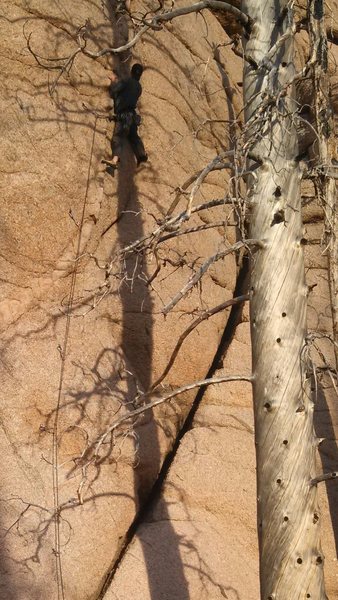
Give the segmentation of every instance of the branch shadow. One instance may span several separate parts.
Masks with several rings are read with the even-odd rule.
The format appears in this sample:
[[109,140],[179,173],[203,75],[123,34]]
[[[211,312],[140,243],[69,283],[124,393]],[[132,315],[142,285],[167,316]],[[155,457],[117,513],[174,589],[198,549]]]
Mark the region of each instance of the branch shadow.
[[[153,590],[157,592],[156,599],[171,600],[184,600],[191,597],[186,589],[181,587],[181,581],[176,576],[177,571],[180,566],[177,561],[177,553],[171,542],[172,522],[175,522],[177,530],[176,534],[181,550],[181,556],[180,560],[186,572],[190,574],[192,580],[191,584],[195,594],[204,598],[212,592],[218,597],[229,598],[228,593],[235,600],[240,600],[240,595],[234,587],[220,583],[214,575],[212,566],[213,556],[211,552],[206,552],[207,559],[203,557],[198,547],[201,533],[203,537],[203,530],[194,519],[186,502],[184,490],[171,481],[165,480],[166,489],[169,493],[169,500],[162,496],[156,499],[148,511],[140,527],[139,539],[143,547],[147,545],[149,555],[153,581],[157,582]],[[171,516],[172,521],[167,517],[171,509],[180,516],[176,518]]]
[[[20,591],[18,583],[14,577],[12,571],[11,566],[5,551],[3,544],[1,544],[0,555],[0,571],[1,575],[0,586],[0,599],[7,600],[17,600],[23,595],[20,595],[21,591]],[[4,530],[3,524],[1,520],[0,525],[0,529]]]
[[[122,324],[122,349],[133,377],[127,378],[128,393],[120,392],[121,401],[135,395],[135,379],[139,388],[146,390],[150,387],[152,370],[153,342],[153,305],[151,296],[146,284],[147,270],[143,263],[141,254],[128,258],[125,267],[125,276],[119,291],[123,311]],[[142,210],[135,181],[135,164],[129,148],[125,147],[122,166],[118,175],[117,193],[119,213],[123,214],[116,227],[118,240],[121,247],[141,237],[144,233]],[[153,563],[154,557],[148,544],[141,541],[147,571],[151,600],[158,600],[170,583],[166,577],[175,578],[175,585],[180,593],[180,600],[188,600],[189,596],[188,586],[184,572],[184,566],[180,553],[181,541],[170,521],[168,511],[164,508],[166,542],[174,569],[170,574],[166,572],[159,578]],[[146,503],[150,489],[160,470],[162,457],[158,433],[160,427],[156,422],[153,414],[148,412],[146,424],[140,429],[138,450],[140,465],[135,471],[135,498],[138,505]],[[88,111],[74,107],[62,93],[65,83],[60,81],[55,96],[56,112],[51,118],[35,110],[32,104],[24,106],[24,96],[21,100],[16,93],[13,99],[26,114],[29,122],[55,123],[59,130],[64,127],[71,138],[70,125],[86,127],[89,132],[94,130],[93,121],[88,119]],[[102,383],[100,366],[113,351],[106,348],[98,357],[91,371],[96,382],[92,390],[75,393],[68,392],[73,404],[77,406],[79,425],[85,418],[85,413],[81,411],[87,399],[95,398],[95,393],[100,399],[97,406],[98,426],[104,426],[106,414],[110,408],[105,406],[106,398],[109,394],[103,384],[116,391],[118,384],[114,373],[115,365],[106,381]],[[36,86],[31,98],[36,99],[46,93],[48,85]],[[97,162],[100,157],[100,150],[95,149],[94,155]],[[99,134],[104,134],[104,127],[100,125]],[[37,329],[21,336],[36,334]],[[45,325],[40,328],[41,332],[47,327],[47,320]],[[123,62],[124,68],[127,69],[127,62]],[[75,509],[75,504],[66,508]],[[99,41],[100,29],[96,35]],[[48,524],[54,522],[50,517]],[[56,323],[57,317],[51,317]],[[45,428],[48,429],[48,419]],[[98,493],[92,499],[98,498]],[[37,554],[40,548],[38,544]]]

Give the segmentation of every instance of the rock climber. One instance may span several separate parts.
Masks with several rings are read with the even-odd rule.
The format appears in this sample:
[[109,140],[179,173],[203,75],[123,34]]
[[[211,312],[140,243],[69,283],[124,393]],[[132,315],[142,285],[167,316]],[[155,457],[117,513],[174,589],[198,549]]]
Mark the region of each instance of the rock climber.
[[141,121],[140,117],[136,112],[136,105],[142,93],[142,88],[140,83],[140,79],[143,72],[143,66],[137,63],[132,66],[129,78],[125,79],[119,78],[118,73],[114,70],[110,76],[109,93],[114,102],[114,115],[111,119],[115,121],[115,126],[113,136],[111,141],[112,159],[108,161],[104,160],[103,162],[115,170],[120,161],[123,142],[124,139],[128,139],[136,159],[137,165],[148,160],[143,143],[138,133],[138,127]]

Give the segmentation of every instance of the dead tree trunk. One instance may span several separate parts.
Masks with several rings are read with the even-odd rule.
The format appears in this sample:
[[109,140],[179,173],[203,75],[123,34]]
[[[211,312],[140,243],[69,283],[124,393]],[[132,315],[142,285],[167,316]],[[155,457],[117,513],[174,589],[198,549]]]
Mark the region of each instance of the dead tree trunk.
[[295,120],[296,107],[293,99],[292,82],[295,76],[293,53],[294,21],[288,0],[245,0],[241,5],[254,23],[249,39],[245,39],[244,97],[246,128],[246,148],[251,170],[248,194],[250,206],[250,237],[261,239],[265,247],[256,251],[252,258],[251,283],[251,323],[256,449],[257,455],[258,518],[261,594],[262,600],[326,599],[323,577],[323,559],[319,536],[320,515],[318,510],[316,486],[311,486],[310,481],[315,475],[315,456],[318,443],[313,430],[313,412],[306,344],[306,318],[307,288],[305,284],[300,193],[302,163],[297,160],[298,147]]

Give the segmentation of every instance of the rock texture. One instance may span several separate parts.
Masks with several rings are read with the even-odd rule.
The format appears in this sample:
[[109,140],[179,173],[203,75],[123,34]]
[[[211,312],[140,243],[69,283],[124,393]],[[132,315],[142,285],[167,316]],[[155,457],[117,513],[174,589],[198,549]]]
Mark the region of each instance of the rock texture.
[[[159,244],[154,252],[121,258],[118,252],[156,227],[185,183],[220,151],[229,149],[236,133],[232,120],[241,108],[241,60],[226,47],[214,48],[230,41],[217,19],[208,12],[174,21],[161,31],[145,35],[129,56],[93,60],[79,53],[68,71],[56,70],[77,47],[76,31],[87,22],[89,48],[94,51],[124,42],[128,27],[123,13],[115,14],[112,1],[92,0],[50,2],[46,0],[3,0],[0,18],[0,57],[3,76],[1,99],[1,224],[1,425],[0,446],[3,459],[0,498],[0,521],[3,537],[0,553],[0,600],[164,599],[258,599],[258,559],[255,523],[255,474],[250,385],[241,383],[209,388],[190,428],[183,437],[160,498],[148,510],[125,553],[110,586],[101,594],[105,580],[114,566],[138,509],[143,505],[194,399],[194,393],[181,394],[177,400],[145,414],[134,429],[125,424],[100,447],[100,460],[93,461],[92,444],[115,419],[137,407],[136,394],[147,390],[163,371],[178,338],[199,312],[233,297],[237,273],[236,259],[231,256],[215,264],[197,287],[164,318],[161,310],[207,258],[235,240],[233,213],[223,206],[194,214],[187,227],[227,221],[226,225],[178,237]],[[105,171],[100,160],[108,156],[112,125],[106,120],[108,72],[115,65],[123,71],[135,60],[144,62],[141,133],[151,160],[137,171],[129,149],[125,147],[121,171],[114,179]],[[212,363],[230,310],[204,322],[187,338],[161,389],[167,390],[204,377]],[[306,211],[308,237],[319,242],[307,246],[309,284],[318,283],[309,296],[309,326],[319,333],[331,331],[326,263],[320,244],[320,207]],[[323,371],[319,393],[317,434],[327,438],[321,455],[324,471],[337,466],[337,417],[330,373]],[[332,523],[337,536],[333,482],[328,482],[322,503],[328,591],[332,600],[338,592]],[[250,373],[249,325],[246,307],[218,374]],[[232,193],[227,170],[210,174],[194,201],[196,205]],[[182,193],[176,211],[183,210],[187,199]],[[318,343],[319,350],[330,345],[323,338]],[[133,11],[145,6],[133,1]]]
[[[147,513],[114,577],[112,584],[104,598],[108,600],[132,597],[149,600],[177,598],[181,600],[214,598],[247,599],[255,600],[259,597],[258,554],[256,532],[252,526],[256,521],[256,507],[253,498],[255,482],[253,423],[251,390],[249,384],[233,383],[207,388],[192,425],[181,441],[160,496]],[[320,201],[313,201],[304,207],[305,262],[309,288],[308,313],[309,334],[316,337],[311,353],[315,366],[324,368],[319,375],[315,416],[315,428],[318,436],[323,439],[318,458],[318,473],[336,470],[337,461],[337,396],[328,367],[335,369],[333,345],[325,336],[332,336],[332,320],[328,280],[328,264],[322,237],[324,216]],[[337,540],[337,505],[338,501],[336,481],[319,485],[326,587],[329,599],[333,600],[338,595]],[[251,371],[250,333],[246,306],[225,354],[222,367],[216,371],[217,375]],[[303,64],[307,55],[301,34],[297,39],[299,63]],[[304,198],[316,196],[312,184],[305,182],[303,190]],[[299,102],[309,101],[312,89],[299,89]],[[331,71],[334,107],[336,102],[335,87],[336,70],[331,63]],[[227,30],[232,32],[233,23],[224,18],[220,20]],[[304,132],[304,140],[309,144],[309,130]],[[335,56],[336,46],[330,45],[330,52]],[[130,579],[130,572],[135,573],[135,579]]]
[[[146,515],[113,580],[111,587],[104,596],[105,600],[122,599],[132,597],[147,600],[176,598],[182,600],[197,598],[204,600],[211,598],[219,600],[223,598],[256,600],[259,596],[258,555],[256,528],[255,459],[251,392],[250,385],[241,383],[236,385],[212,386],[206,391],[191,428],[183,438],[167,478],[160,498]],[[249,373],[251,366],[248,322],[242,322],[238,327],[222,369],[216,373],[238,373],[238,368]],[[136,575],[131,578],[131,571]]]
[[[65,598],[75,600],[96,598],[121,546],[138,507],[143,502],[194,396],[183,393],[178,401],[143,416],[135,433],[128,424],[102,444],[99,460],[92,461],[92,444],[114,419],[135,407],[135,394],[146,390],[163,370],[180,334],[192,322],[194,311],[210,307],[232,297],[236,273],[235,257],[229,257],[214,266],[212,272],[165,319],[160,309],[175,295],[204,260],[234,239],[234,227],[222,226],[164,242],[144,259],[141,254],[120,261],[118,250],[156,228],[156,220],[162,219],[175,196],[175,190],[229,144],[224,123],[240,105],[236,83],[241,61],[232,60],[233,81],[222,79],[228,56],[221,48],[218,62],[214,61],[212,46],[227,38],[212,15],[192,16],[154,35],[145,36],[132,57],[144,63],[141,131],[150,157],[149,164],[137,172],[129,149],[125,148],[121,170],[114,179],[101,167],[101,158],[108,155],[112,125],[91,111],[107,115],[107,72],[120,61],[107,57],[95,61],[79,53],[68,70],[55,69],[77,48],[76,31],[88,21],[88,46],[93,51],[122,42],[125,36],[124,16],[114,17],[110,2],[92,1],[50,3],[42,0],[3,2],[0,24],[1,61],[3,74],[1,156],[2,189],[1,292],[2,363],[1,452],[5,459],[1,483],[2,571],[0,597],[6,599]],[[184,350],[164,382],[166,390],[204,377],[215,353],[226,317],[226,312],[200,327],[184,343]],[[224,197],[228,176],[221,172],[211,174],[195,202]],[[228,211],[221,207],[194,217],[190,223],[195,226],[227,219]],[[110,262],[111,274],[107,280],[105,265]],[[185,196],[181,195],[179,209],[185,208]]]

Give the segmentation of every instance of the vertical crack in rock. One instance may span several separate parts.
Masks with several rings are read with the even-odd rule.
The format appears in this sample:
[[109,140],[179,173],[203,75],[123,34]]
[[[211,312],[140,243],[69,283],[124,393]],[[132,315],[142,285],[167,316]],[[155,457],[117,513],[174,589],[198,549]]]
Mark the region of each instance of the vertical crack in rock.
[[[193,403],[181,428],[178,432],[171,450],[165,458],[160,471],[145,501],[137,513],[122,542],[119,550],[113,562],[112,566],[105,579],[102,587],[97,597],[97,600],[103,600],[107,591],[113,580],[116,572],[139,528],[154,504],[160,497],[166,478],[171,466],[175,459],[181,441],[185,435],[192,427],[193,422],[205,392],[205,388],[201,388],[198,392]],[[206,376],[208,378],[212,377],[217,369],[219,369],[235,334],[236,328],[240,322],[243,308],[243,304],[234,304],[232,308],[214,358]],[[234,297],[247,293],[248,277],[248,260],[245,256],[239,271],[234,292]]]

